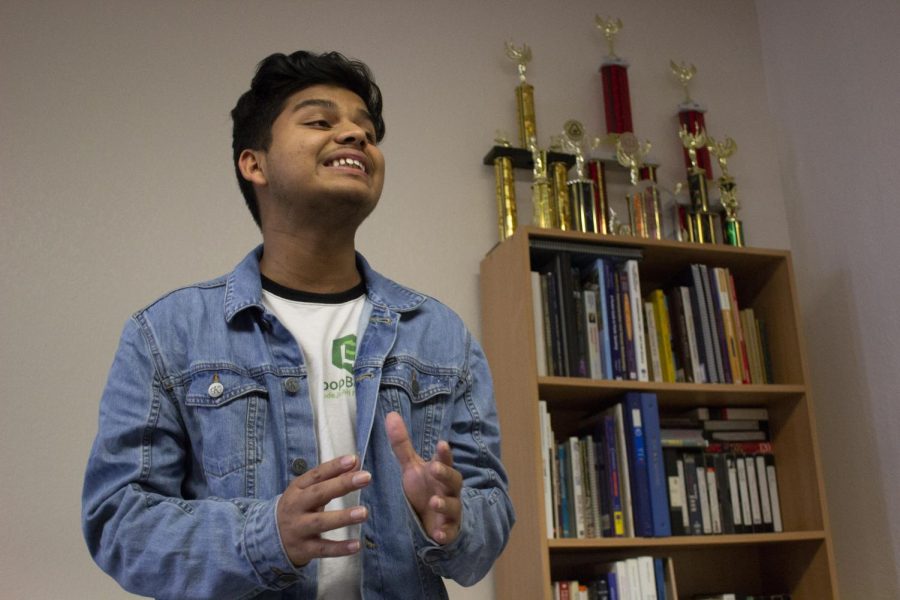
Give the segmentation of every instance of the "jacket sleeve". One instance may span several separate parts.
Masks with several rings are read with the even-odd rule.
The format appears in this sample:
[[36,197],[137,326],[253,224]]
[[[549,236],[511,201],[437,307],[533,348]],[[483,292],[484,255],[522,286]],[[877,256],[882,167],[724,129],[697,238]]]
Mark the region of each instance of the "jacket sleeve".
[[514,511],[509,497],[507,476],[500,459],[500,434],[491,378],[486,359],[480,346],[468,335],[466,379],[452,406],[451,436],[448,441],[452,450],[455,468],[463,475],[462,502],[462,520],[459,535],[452,543],[442,547],[426,535],[420,524],[413,528],[419,557],[438,575],[451,579],[464,586],[474,585],[486,575],[504,548],[515,520]]
[[127,591],[160,598],[242,598],[265,590],[286,588],[307,576],[302,569],[295,569],[287,558],[276,526],[275,511],[278,498],[262,501],[254,499],[184,499],[181,490],[185,472],[191,466],[189,443],[179,412],[166,388],[162,359],[152,351],[156,347],[148,326],[135,316],[125,326],[100,405],[99,428],[89,458],[83,487],[82,508],[82,531],[94,560]]

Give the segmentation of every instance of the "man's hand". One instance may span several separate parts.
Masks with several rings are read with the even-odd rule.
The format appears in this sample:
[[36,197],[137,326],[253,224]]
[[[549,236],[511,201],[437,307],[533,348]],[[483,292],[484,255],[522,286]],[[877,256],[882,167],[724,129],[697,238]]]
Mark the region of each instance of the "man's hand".
[[397,412],[390,412],[385,419],[386,429],[393,451],[401,466],[403,487],[405,495],[418,516],[427,534],[441,545],[449,544],[458,536],[461,519],[462,507],[460,496],[462,485],[462,476],[453,466],[453,460],[449,444],[442,440],[437,443],[434,459],[426,463],[416,452],[410,440],[402,417]]
[[324,532],[363,522],[368,516],[365,508],[360,506],[338,511],[323,511],[330,500],[367,486],[372,477],[369,472],[355,470],[358,460],[356,456],[343,456],[322,464],[298,477],[289,484],[278,503],[276,517],[283,545],[292,563],[296,566],[303,566],[314,558],[344,556],[356,553],[360,548],[358,540],[330,541],[319,536]]

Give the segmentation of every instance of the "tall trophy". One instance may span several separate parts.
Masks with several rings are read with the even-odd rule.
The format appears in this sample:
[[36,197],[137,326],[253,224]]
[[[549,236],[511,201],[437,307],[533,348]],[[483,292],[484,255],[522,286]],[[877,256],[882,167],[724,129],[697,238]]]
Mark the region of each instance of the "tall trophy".
[[682,125],[679,133],[683,146],[687,150],[691,166],[688,172],[688,181],[691,199],[691,241],[702,243],[716,243],[715,224],[715,219],[709,208],[706,171],[699,165],[698,156],[698,149],[706,148],[707,138],[705,131],[701,129],[690,132],[686,126]]
[[615,37],[622,28],[623,24],[620,19],[604,18],[596,15],[595,22],[597,27],[605,36],[608,47],[608,54],[603,57],[600,70],[602,82],[607,135],[614,137],[626,132],[633,132],[629,87],[627,70],[629,62],[616,55],[614,47]]
[[651,164],[646,164],[640,168],[640,177],[642,181],[650,182],[644,192],[645,198],[644,204],[647,223],[648,237],[656,239],[663,239],[662,222],[662,215],[660,193],[658,185],[657,165]]
[[538,148],[536,139],[533,135],[528,142],[528,147],[532,154],[533,164],[532,200],[533,206],[533,224],[538,227],[549,228],[558,226],[554,219],[556,212],[548,178],[547,151]]
[[737,146],[733,139],[726,136],[724,142],[716,142],[712,137],[707,137],[707,148],[715,156],[720,167],[721,175],[718,180],[721,201],[725,211],[724,233],[725,243],[734,246],[741,247],[745,246],[742,223],[737,217],[737,211],[739,207],[735,179],[728,173],[727,164],[727,159],[736,152]]
[[567,181],[568,195],[573,229],[581,232],[594,233],[599,232],[598,225],[597,208],[595,202],[595,195],[594,182],[586,176],[585,162],[583,146],[585,139],[584,127],[581,122],[573,119],[566,122],[560,139],[562,149],[575,155],[575,178]]
[[[689,84],[698,71],[693,64],[677,63],[670,61],[670,69],[672,73],[678,80],[684,91],[684,100],[677,106],[680,126],[691,132],[706,130],[705,117],[706,109],[690,97]],[[713,179],[713,174],[709,152],[705,147],[696,149],[696,161],[698,166],[703,169],[707,179]],[[691,169],[693,164],[685,147],[684,156],[686,169]]]
[[517,124],[518,122],[520,148],[528,148],[531,138],[537,138],[534,102],[534,87],[526,82],[526,65],[532,60],[532,53],[530,47],[524,44],[520,47],[516,47],[510,42],[505,43],[507,57],[517,64],[520,83],[516,88]]
[[626,132],[619,136],[616,142],[616,156],[618,163],[629,170],[629,179],[633,190],[627,195],[626,200],[628,208],[631,235],[641,237],[648,237],[647,215],[644,208],[643,193],[638,189],[641,169],[644,165],[644,157],[649,153],[651,146],[648,140],[641,144],[633,133]]
[[[497,210],[498,218],[499,240],[502,241],[512,236],[517,228],[517,212],[514,176],[512,160],[509,156],[498,155],[493,160],[495,175]],[[503,147],[510,147],[510,143],[502,133],[498,132],[494,142]]]

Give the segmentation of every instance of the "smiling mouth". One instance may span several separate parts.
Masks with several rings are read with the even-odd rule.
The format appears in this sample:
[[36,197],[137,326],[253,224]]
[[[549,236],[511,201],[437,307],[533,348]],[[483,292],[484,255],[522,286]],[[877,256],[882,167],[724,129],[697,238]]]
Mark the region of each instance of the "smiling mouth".
[[362,171],[363,173],[367,173],[365,165],[359,160],[352,158],[342,157],[324,163],[326,167],[343,167],[356,169]]

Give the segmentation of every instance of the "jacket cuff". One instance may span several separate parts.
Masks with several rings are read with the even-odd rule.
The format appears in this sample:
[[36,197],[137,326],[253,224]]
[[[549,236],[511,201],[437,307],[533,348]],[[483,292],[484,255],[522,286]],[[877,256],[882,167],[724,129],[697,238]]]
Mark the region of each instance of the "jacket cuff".
[[468,500],[471,495],[478,495],[477,491],[470,488],[463,488],[460,495],[462,506],[460,529],[456,538],[450,543],[442,546],[426,534],[420,521],[410,505],[409,508],[411,519],[415,524],[412,528],[417,556],[437,574],[444,575],[446,570],[443,566],[459,557],[467,557],[469,549],[473,543],[478,544],[478,529],[474,521],[474,511],[468,509]]
[[281,497],[281,494],[271,501],[258,503],[249,510],[245,522],[242,536],[247,555],[262,585],[269,589],[280,590],[295,584],[306,577],[305,567],[297,568],[291,562],[283,546],[276,516],[278,503]]

